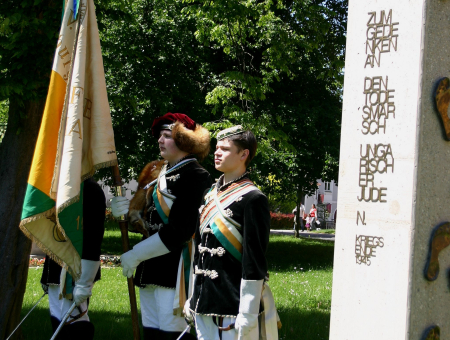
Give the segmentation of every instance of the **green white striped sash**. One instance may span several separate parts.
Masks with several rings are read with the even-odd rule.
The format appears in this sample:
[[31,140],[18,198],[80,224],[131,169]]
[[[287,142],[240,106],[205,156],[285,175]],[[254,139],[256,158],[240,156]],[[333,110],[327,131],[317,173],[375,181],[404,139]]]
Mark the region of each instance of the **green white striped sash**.
[[254,190],[260,190],[251,181],[246,179],[229,188],[218,197],[216,189],[215,187],[211,193],[214,201],[210,203],[212,205],[204,209],[208,209],[200,226],[200,233],[203,234],[207,226],[209,225],[214,235],[228,252],[239,261],[242,261],[242,236],[239,230],[242,226],[226,214],[224,210],[238,198]]
[[156,182],[156,184],[152,194],[156,209],[164,224],[167,224],[171,208],[176,197],[168,193],[167,186],[166,175],[170,173],[184,165],[188,163],[196,161],[196,159],[188,159],[179,163],[172,168],[168,170],[166,165],[164,165],[158,178],[158,179],[152,182],[144,188],[147,188],[152,185]]

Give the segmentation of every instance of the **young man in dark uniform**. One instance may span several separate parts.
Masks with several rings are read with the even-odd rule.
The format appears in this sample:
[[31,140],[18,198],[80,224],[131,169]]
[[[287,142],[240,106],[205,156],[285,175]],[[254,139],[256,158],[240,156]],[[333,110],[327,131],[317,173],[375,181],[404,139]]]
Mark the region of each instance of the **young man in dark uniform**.
[[88,314],[88,304],[87,300],[92,294],[92,289],[94,282],[100,279],[100,261],[101,245],[104,233],[104,225],[106,206],[104,193],[99,185],[92,179],[88,179],[84,181],[83,198],[83,239],[82,258],[81,263],[82,271],[80,279],[75,282],[75,286],[73,290],[73,297],[67,296],[62,296],[60,286],[61,266],[47,256],[46,257],[42,275],[41,282],[43,289],[48,291],[50,312],[52,327],[54,332],[60,324],[61,320],[74,302],[77,302],[77,308],[73,311],[66,324],[59,333],[57,339],[84,339],[91,340],[94,336],[94,325],[90,322]]
[[[203,192],[212,184],[209,173],[197,162],[196,158],[202,159],[207,156],[210,146],[209,132],[184,114],[167,114],[154,120],[151,133],[158,139],[161,156],[167,161],[160,171],[156,184],[150,186],[146,195],[145,224],[150,235],[121,257],[123,274],[130,278],[137,267],[134,283],[140,288],[140,303],[145,339],[160,339],[175,340],[186,327],[182,312],[187,293],[190,263],[189,254],[192,250],[188,243],[194,234]],[[124,198],[114,198],[112,202],[113,216],[119,216],[128,212],[129,201]],[[182,339],[188,339],[191,334],[186,334]]]
[[[270,226],[270,216],[267,198],[253,183],[248,177],[247,168],[256,152],[257,144],[255,137],[250,131],[244,131],[240,125],[219,132],[217,139],[217,145],[215,153],[215,168],[224,173],[206,194],[200,212],[200,222],[195,235],[196,252],[194,260],[195,278],[192,296],[185,306],[185,313],[188,319],[195,319],[195,323],[198,339],[212,340],[259,339],[260,335],[259,314],[266,310],[260,302],[265,288],[264,280],[267,274],[267,266],[265,255],[269,240]],[[229,327],[229,330],[220,330],[219,327]],[[270,339],[278,338],[276,332]]]

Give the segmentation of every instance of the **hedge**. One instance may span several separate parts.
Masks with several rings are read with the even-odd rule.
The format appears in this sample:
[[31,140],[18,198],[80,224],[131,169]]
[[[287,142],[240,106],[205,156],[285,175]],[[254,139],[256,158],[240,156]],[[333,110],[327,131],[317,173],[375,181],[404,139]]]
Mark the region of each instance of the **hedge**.
[[271,224],[270,228],[272,229],[281,230],[292,230],[293,228],[294,218],[294,214],[287,214],[270,212],[271,220]]

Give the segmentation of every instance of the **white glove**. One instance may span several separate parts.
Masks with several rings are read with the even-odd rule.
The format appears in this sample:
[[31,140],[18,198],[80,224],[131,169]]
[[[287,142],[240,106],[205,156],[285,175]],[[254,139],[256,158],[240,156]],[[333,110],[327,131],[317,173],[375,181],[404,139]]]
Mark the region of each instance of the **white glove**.
[[263,283],[263,279],[259,280],[247,280],[241,279],[239,314],[236,319],[235,323],[235,327],[238,332],[238,339],[244,339],[252,330],[258,326],[258,317]]
[[183,311],[185,318],[188,324],[192,324],[194,323],[194,319],[190,309],[190,304],[191,300],[189,297],[185,303]]
[[122,215],[127,214],[129,210],[130,201],[125,197],[117,196],[119,197],[113,197],[111,201],[111,210],[114,217],[118,217]]
[[244,313],[239,313],[237,316],[235,323],[235,328],[238,332],[238,338],[239,340],[244,339],[246,339],[246,337],[250,332],[250,331],[258,326],[258,314]]
[[81,262],[81,267],[82,271],[80,279],[75,282],[75,287],[73,293],[73,299],[78,307],[82,302],[86,301],[88,297],[92,295],[93,282],[95,278],[97,272],[100,265],[100,261],[93,261],[82,259]]
[[123,269],[123,275],[129,278],[132,277],[135,270],[139,263],[145,260],[163,255],[164,255],[170,252],[161,240],[159,234],[157,233],[135,245],[132,250],[125,253],[121,256],[121,265]]

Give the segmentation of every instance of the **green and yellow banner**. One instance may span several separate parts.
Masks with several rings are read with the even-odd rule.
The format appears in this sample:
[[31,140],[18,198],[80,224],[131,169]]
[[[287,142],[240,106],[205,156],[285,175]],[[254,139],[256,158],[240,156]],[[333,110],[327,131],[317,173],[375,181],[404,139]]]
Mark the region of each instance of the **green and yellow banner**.
[[82,202],[82,182],[93,175],[97,169],[117,164],[113,131],[108,100],[99,38],[93,0],[78,0],[78,13],[74,19],[73,0],[65,2],[64,14],[54,57],[49,90],[29,176],[20,225],[21,230],[52,258],[68,270],[73,277],[78,278],[81,272],[82,228],[83,223]]

